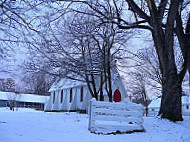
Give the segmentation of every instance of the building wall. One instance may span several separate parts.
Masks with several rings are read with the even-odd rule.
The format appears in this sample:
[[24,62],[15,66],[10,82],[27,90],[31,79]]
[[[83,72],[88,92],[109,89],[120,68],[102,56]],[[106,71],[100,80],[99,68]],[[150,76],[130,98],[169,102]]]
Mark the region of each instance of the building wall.
[[185,116],[190,116],[190,103],[188,104],[183,104],[182,107],[182,114]]
[[7,101],[5,100],[0,100],[0,107],[6,107],[7,105]]
[[[83,86],[83,101],[81,103],[81,88],[82,86],[72,87],[72,101],[70,103],[70,90],[71,88],[63,89],[63,101],[61,104],[61,90],[52,91],[51,94],[50,99],[47,103],[45,107],[45,111],[74,111],[81,110],[86,111],[88,109],[88,105],[90,101],[91,97],[90,93],[89,92],[87,87],[85,86]],[[54,91],[55,93],[55,101],[54,98]]]
[[120,92],[121,94],[121,98],[122,102],[126,97],[127,99],[127,92],[120,77],[118,76],[115,80],[112,87],[113,88],[112,92],[114,93],[117,88]]
[[[15,107],[23,107],[28,108],[26,107],[33,108],[43,110],[44,108],[44,104],[42,103],[28,102],[20,102],[16,101],[15,103]],[[0,100],[0,107],[8,107],[8,102],[10,101],[4,100]]]
[[20,107],[29,108],[33,108],[41,110],[44,110],[44,104],[42,103],[28,102],[16,102],[16,107]]
[[[190,104],[183,104],[182,107],[182,115],[185,116],[190,116]],[[148,116],[157,116],[159,111],[159,107],[149,107],[148,110]]]
[[87,107],[89,100],[90,97],[88,96],[90,95],[89,91],[88,91],[86,86],[83,86],[83,101],[81,103],[81,88],[82,86],[76,86],[78,87],[73,87],[72,90],[72,100],[70,103],[70,88],[66,89],[64,90],[66,90],[66,94],[65,95],[66,101],[63,102],[67,104],[66,106],[66,110],[70,111],[81,110],[86,110],[88,106]]
[[152,108],[148,108],[148,116],[157,116],[159,111],[159,107],[150,107]]
[[[76,86],[72,88],[72,102],[70,102],[70,88],[63,89],[64,95],[62,104],[61,101],[61,88],[60,90],[52,91],[51,94],[49,102],[47,103],[45,107],[45,111],[82,111],[88,111],[88,107],[91,99],[91,95],[89,91],[87,86],[83,86],[83,101],[81,103],[81,88],[82,86]],[[114,95],[115,90],[118,88],[121,94],[121,100],[123,101],[127,96],[126,91],[122,82],[119,76],[115,79],[115,80],[112,85],[113,90],[112,90]],[[104,97],[104,101],[108,101],[108,97],[105,93]],[[53,103],[54,97],[54,91],[55,93],[55,100]]]

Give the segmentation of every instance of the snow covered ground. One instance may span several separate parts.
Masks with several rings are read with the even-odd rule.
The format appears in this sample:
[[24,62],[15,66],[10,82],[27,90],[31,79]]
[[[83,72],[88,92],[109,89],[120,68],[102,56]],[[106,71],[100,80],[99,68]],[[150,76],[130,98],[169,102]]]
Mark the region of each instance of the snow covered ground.
[[70,113],[46,113],[38,111],[31,109],[20,109],[17,111],[13,112],[8,109],[0,108],[0,142],[190,142],[190,117],[188,117],[182,122],[173,123],[166,120],[162,120],[157,118],[152,117],[144,117],[144,127],[147,132],[141,132],[129,134],[107,135],[101,135],[93,134],[88,131],[88,116],[84,114]]

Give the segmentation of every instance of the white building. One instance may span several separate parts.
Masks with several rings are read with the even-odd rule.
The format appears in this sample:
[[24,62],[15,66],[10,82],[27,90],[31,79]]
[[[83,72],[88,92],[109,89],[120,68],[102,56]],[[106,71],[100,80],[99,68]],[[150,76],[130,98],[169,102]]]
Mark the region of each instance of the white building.
[[[86,112],[88,110],[89,102],[90,104],[91,95],[89,91],[86,83],[74,80],[66,79],[62,79],[59,81],[54,83],[50,89],[51,95],[49,100],[45,106],[45,111],[82,111]],[[118,102],[124,100],[127,96],[127,94],[122,81],[118,73],[116,74],[118,75],[112,76],[113,80],[112,83],[113,101]],[[103,91],[104,97],[104,101],[108,101],[108,97],[105,90]]]
[[[148,116],[157,116],[160,108],[161,101],[161,97],[155,99],[149,104],[148,109]],[[185,116],[190,116],[190,96],[186,95],[188,96],[182,96],[182,115]]]
[[44,108],[44,104],[49,100],[49,96],[44,96],[33,94],[20,94],[13,92],[0,92],[0,107],[5,107],[9,106],[10,102],[14,102],[16,108],[17,107],[29,107],[38,109],[42,109]]

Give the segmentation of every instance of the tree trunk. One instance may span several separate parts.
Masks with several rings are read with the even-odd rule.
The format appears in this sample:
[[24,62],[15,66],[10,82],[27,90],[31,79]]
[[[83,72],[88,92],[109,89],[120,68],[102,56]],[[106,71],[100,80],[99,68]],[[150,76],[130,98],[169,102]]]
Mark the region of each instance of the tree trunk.
[[156,49],[158,56],[162,78],[162,96],[160,109],[159,114],[162,118],[166,118],[172,121],[181,121],[183,120],[182,116],[181,105],[181,101],[182,91],[181,86],[182,84],[177,72],[177,68],[175,62],[174,52],[173,47],[173,33],[170,33],[169,30],[173,30],[169,28],[167,33],[164,33],[160,25],[155,24],[154,30],[152,33]]
[[104,101],[103,88],[103,83],[104,85],[103,80],[103,73],[101,71],[100,80],[100,101]]
[[[130,8],[133,12],[138,14],[141,18],[147,21],[151,27],[151,30],[153,39],[158,57],[160,69],[162,76],[162,98],[161,105],[159,113],[160,114],[162,118],[166,118],[172,121],[181,121],[183,120],[182,116],[181,105],[182,87],[181,89],[182,84],[182,80],[183,76],[181,78],[178,74],[177,68],[175,63],[174,50],[174,43],[173,45],[174,39],[174,27],[176,27],[176,19],[177,13],[179,10],[179,3],[180,1],[175,0],[171,0],[169,5],[167,15],[167,19],[165,15],[164,17],[166,11],[167,5],[167,1],[161,1],[159,7],[157,6],[155,1],[151,0],[147,0],[147,5],[149,9],[150,16],[146,15],[143,10],[140,9],[136,4],[134,0],[128,0],[127,2]],[[166,20],[164,28],[162,22],[164,21],[162,20]]]
[[179,78],[175,61],[174,50],[174,26],[179,4],[179,1],[171,1],[165,28],[162,27],[162,23],[159,19],[158,17],[160,16],[158,13],[155,5],[153,5],[152,1],[148,1],[149,8],[151,16],[151,24],[153,28],[152,33],[153,38],[156,50],[158,57],[160,68],[162,76],[162,97],[160,109],[159,114],[162,118],[166,118],[172,121],[181,121],[183,120],[182,116],[181,105],[181,98],[182,94],[181,81]]
[[148,106],[145,106],[145,114],[147,118],[148,116]]
[[[159,40],[158,41],[158,36],[155,38],[157,38],[155,44],[159,58],[159,62],[161,67],[162,79],[162,97],[160,109],[159,114],[161,117],[162,118],[166,118],[172,121],[181,121],[183,120],[182,115],[181,105],[182,87],[181,89],[182,83],[177,72],[177,68],[175,62],[172,39],[166,38],[167,34],[163,36],[165,37],[163,41]],[[172,41],[167,41],[168,39]],[[163,54],[158,54],[161,52]]]
[[108,90],[107,94],[108,92],[109,102],[111,102],[113,101],[112,92],[112,81],[111,70],[110,59],[110,55],[108,52],[108,63],[107,64],[108,68],[107,66],[108,80]]
[[161,117],[162,118],[166,118],[170,120],[175,122],[176,121],[181,121],[183,120],[182,116],[181,103],[182,90],[181,85],[182,85],[177,76],[177,74],[171,73],[165,80],[162,86],[162,99],[159,114]]

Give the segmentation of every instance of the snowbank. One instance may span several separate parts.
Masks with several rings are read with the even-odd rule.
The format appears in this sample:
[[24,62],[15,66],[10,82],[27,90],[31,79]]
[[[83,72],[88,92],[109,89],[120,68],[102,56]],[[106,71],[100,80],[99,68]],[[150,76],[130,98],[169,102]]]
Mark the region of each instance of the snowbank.
[[138,141],[145,142],[190,142],[190,117],[185,118],[183,122],[174,123],[167,120],[162,120],[158,118],[152,117],[153,118],[147,117],[144,118],[144,127],[146,132],[141,133],[137,133],[117,135],[99,135],[93,134],[88,131],[88,116],[84,114],[70,113],[48,113],[33,111],[25,109],[24,110],[20,109],[17,111],[13,112],[6,109],[0,109],[0,126],[1,130],[0,137],[0,142],[25,142],[23,141],[32,142],[79,142],[77,141],[84,142],[140,142]]

